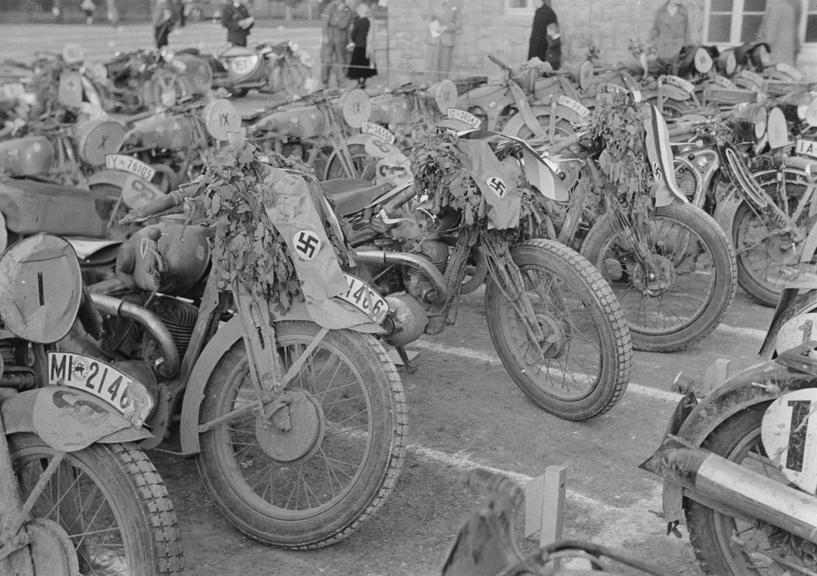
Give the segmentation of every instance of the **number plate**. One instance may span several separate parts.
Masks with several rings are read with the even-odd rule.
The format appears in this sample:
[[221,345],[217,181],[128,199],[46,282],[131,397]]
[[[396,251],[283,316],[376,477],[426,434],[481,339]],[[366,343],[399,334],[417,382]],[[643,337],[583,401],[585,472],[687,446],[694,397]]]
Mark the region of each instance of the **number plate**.
[[796,146],[795,150],[796,154],[806,156],[817,159],[817,141],[798,139],[796,142]]
[[563,95],[558,96],[558,104],[566,107],[572,110],[578,114],[581,118],[585,118],[590,115],[590,110],[583,105],[579,102],[573,99]]
[[379,324],[383,322],[389,310],[389,306],[385,299],[381,296],[365,282],[349,274],[345,274],[348,286],[347,291],[339,296],[342,299],[351,304],[369,317],[374,323]]
[[454,108],[450,108],[446,114],[447,118],[458,120],[467,124],[475,129],[479,129],[482,123],[480,119],[466,111]]
[[688,81],[682,78],[675,76],[670,75],[664,77],[664,83],[668,85],[674,86],[680,89],[689,94],[692,94],[694,91],[694,85]]
[[362,133],[374,135],[384,140],[389,144],[393,144],[395,141],[395,136],[387,129],[377,124],[366,122],[361,125],[361,131]]
[[148,182],[152,181],[155,174],[155,170],[146,164],[136,158],[124,155],[113,154],[106,157],[106,167],[109,169],[122,171],[130,173],[140,177]]
[[74,353],[48,352],[48,385],[62,385],[84,391],[107,403],[131,422],[134,426],[141,427],[153,408],[153,399],[143,385],[105,362]]

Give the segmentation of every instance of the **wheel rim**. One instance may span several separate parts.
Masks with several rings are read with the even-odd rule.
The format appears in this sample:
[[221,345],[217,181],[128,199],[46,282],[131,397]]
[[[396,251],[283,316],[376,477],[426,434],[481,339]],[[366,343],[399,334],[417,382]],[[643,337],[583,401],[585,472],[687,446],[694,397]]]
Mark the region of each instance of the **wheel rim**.
[[[756,574],[780,576],[786,572],[779,566],[756,556],[753,560],[736,540],[751,542],[750,548],[761,554],[768,552],[795,560],[788,550],[774,544],[773,540],[779,537],[781,531],[760,521],[752,523],[713,511],[715,533],[719,548],[724,552],[723,556],[733,574]],[[760,426],[743,438],[726,457],[732,461],[783,484],[789,483],[768,459],[762,446]]]
[[[796,228],[792,234],[772,235],[758,216],[744,203],[737,212],[734,236],[734,242],[739,270],[764,290],[774,294],[779,293],[787,281],[797,272],[800,255],[805,237],[817,218],[809,215],[810,210],[807,206],[795,224]],[[785,179],[785,189],[777,190],[776,172],[756,176],[759,183],[781,208],[791,216],[807,188],[807,184],[798,173],[790,182],[791,173]],[[784,203],[780,197],[783,193],[786,197]]]
[[[303,427],[305,431],[294,447],[279,448],[272,453],[281,459],[270,458],[262,445],[271,438],[257,434],[258,421],[254,413],[241,417],[218,429],[220,453],[225,465],[241,475],[240,482],[234,487],[245,501],[276,509],[276,515],[284,519],[299,520],[318,515],[340,502],[357,483],[370,456],[373,425],[370,400],[354,363],[340,351],[324,341],[313,353],[288,388],[289,393],[297,395],[314,408],[306,407],[302,413],[310,415],[310,421]],[[254,402],[255,393],[246,358],[237,364],[228,378],[225,395],[220,404],[220,412],[224,413]],[[309,342],[288,344],[280,349],[285,369],[299,356]],[[316,416],[320,418],[319,424],[313,420]]]
[[[126,552],[129,548],[122,525],[123,521],[119,510],[112,506],[106,486],[98,482],[95,474],[80,461],[73,458],[71,454],[66,454],[55,474],[50,479],[43,493],[34,505],[31,514],[37,524],[37,530],[46,540],[57,541],[61,543],[69,562],[77,562],[79,573],[85,576],[104,576],[135,573],[139,567],[131,565],[131,560]],[[43,447],[23,449],[15,454],[15,468],[23,498],[26,499],[55,454],[53,450]],[[65,546],[70,541],[70,550]]]
[[676,332],[695,323],[705,311],[714,294],[716,282],[713,266],[714,258],[699,234],[687,225],[673,218],[655,216],[650,232],[649,250],[659,262],[665,263],[660,268],[670,267],[672,273],[663,275],[660,290],[650,290],[648,282],[641,280],[650,274],[642,271],[634,256],[631,245],[619,234],[614,235],[605,242],[599,253],[598,263],[603,276],[610,282],[632,330],[649,335],[658,335]]
[[326,179],[347,178],[356,178],[374,181],[376,178],[377,159],[367,153],[364,147],[358,144],[348,145],[349,154],[352,160],[353,174],[348,174],[341,161],[338,155],[341,152],[337,151],[327,168]]
[[597,327],[591,312],[570,285],[556,273],[539,266],[519,266],[525,280],[525,287],[545,339],[538,347],[531,339],[513,304],[506,298],[501,298],[500,319],[502,330],[508,340],[510,354],[536,386],[558,400],[575,401],[588,397],[598,385],[603,367],[602,356],[602,336]]

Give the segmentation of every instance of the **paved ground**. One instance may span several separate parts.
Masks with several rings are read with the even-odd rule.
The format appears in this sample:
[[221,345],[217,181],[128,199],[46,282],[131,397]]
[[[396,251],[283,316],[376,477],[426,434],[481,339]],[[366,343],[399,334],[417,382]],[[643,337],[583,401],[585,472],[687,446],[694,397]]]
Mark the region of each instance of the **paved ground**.
[[[159,453],[154,454],[177,506],[182,526],[189,573],[198,576],[285,576],[298,574],[420,576],[437,574],[446,550],[477,497],[461,485],[461,473],[476,464],[498,468],[521,482],[540,474],[548,464],[566,464],[569,470],[565,535],[623,548],[676,574],[699,574],[687,540],[665,536],[663,522],[652,513],[660,509],[660,483],[636,467],[657,447],[677,396],[668,391],[677,372],[683,370],[693,377],[702,378],[705,367],[719,357],[731,358],[735,369],[750,365],[773,311],[755,305],[740,291],[724,325],[702,343],[685,352],[668,355],[636,353],[631,387],[620,403],[609,414],[587,423],[568,423],[542,413],[525,398],[498,363],[488,338],[480,291],[464,299],[457,325],[435,338],[425,339],[413,347],[419,354],[416,374],[402,374],[410,405],[411,447],[408,460],[395,492],[379,514],[350,539],[329,549],[306,553],[289,553],[259,545],[238,534],[220,517],[204,491],[193,462]],[[150,45],[151,33],[147,26],[130,26],[119,30],[96,26],[0,26],[0,57],[24,58],[36,50],[60,50],[66,41],[82,41],[91,58],[103,58],[115,51]],[[171,47],[201,45],[208,50],[218,45],[225,34],[219,26],[201,23],[171,35]],[[254,30],[254,38],[295,39],[316,55],[318,30],[262,27]],[[246,101],[243,106],[263,104],[259,99]]]

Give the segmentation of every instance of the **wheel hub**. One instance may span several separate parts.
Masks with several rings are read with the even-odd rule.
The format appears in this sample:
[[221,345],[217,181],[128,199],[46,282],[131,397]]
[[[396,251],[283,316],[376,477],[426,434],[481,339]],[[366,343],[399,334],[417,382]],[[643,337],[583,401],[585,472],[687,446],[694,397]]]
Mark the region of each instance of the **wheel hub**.
[[778,263],[782,266],[797,266],[799,259],[800,245],[787,235],[782,236],[776,236],[769,238],[767,245],[767,250],[769,255],[772,260]]
[[544,359],[553,359],[561,356],[564,352],[568,340],[567,335],[562,325],[557,319],[550,315],[546,314],[537,314],[536,319],[544,334],[544,339],[541,345]]
[[659,296],[665,293],[672,286],[675,275],[675,270],[671,261],[663,256],[653,255],[649,265],[639,266],[635,266],[632,272],[632,283],[640,292],[649,296]]
[[34,567],[34,572],[39,576],[73,576],[80,573],[77,553],[66,531],[58,523],[45,519],[33,519],[25,525],[29,538],[29,547]]
[[267,418],[262,414],[256,418],[256,437],[264,452],[271,458],[280,462],[292,462],[310,457],[322,443],[325,431],[325,421],[323,412],[317,399],[305,390],[287,391],[280,399],[280,406]]

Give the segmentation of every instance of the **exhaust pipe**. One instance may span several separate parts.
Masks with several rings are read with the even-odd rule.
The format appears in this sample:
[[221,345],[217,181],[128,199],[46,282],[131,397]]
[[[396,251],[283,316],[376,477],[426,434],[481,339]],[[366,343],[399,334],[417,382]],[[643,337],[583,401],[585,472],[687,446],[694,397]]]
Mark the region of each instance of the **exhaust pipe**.
[[704,449],[696,447],[674,436],[668,436],[653,456],[640,465],[641,469],[657,474],[672,483],[683,487],[690,498],[703,497],[704,501],[711,500],[729,510],[733,510],[736,516],[749,516],[776,526],[813,543],[817,543],[817,498],[811,495],[775,481]]
[[103,294],[90,293],[91,303],[101,312],[109,315],[131,319],[140,324],[156,339],[163,353],[163,358],[157,360],[156,369],[160,376],[166,379],[174,377],[178,372],[180,365],[178,349],[169,331],[160,318],[150,311],[136,304]]
[[355,251],[353,258],[361,262],[380,265],[399,265],[411,267],[418,269],[431,281],[434,286],[435,296],[432,303],[437,304],[443,304],[448,299],[448,292],[444,276],[431,261],[420,255],[403,252],[395,252],[372,249],[361,249]]

